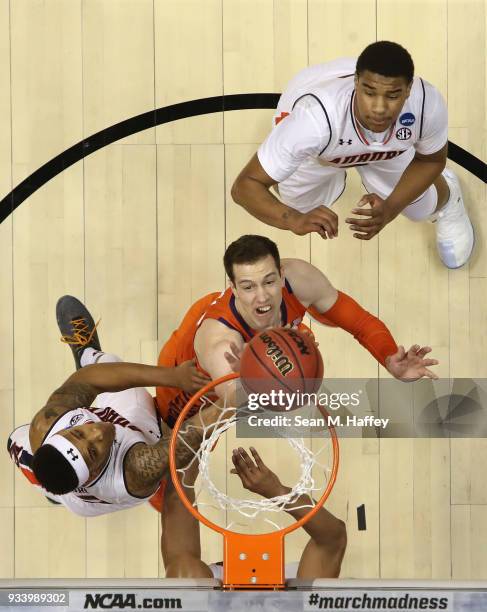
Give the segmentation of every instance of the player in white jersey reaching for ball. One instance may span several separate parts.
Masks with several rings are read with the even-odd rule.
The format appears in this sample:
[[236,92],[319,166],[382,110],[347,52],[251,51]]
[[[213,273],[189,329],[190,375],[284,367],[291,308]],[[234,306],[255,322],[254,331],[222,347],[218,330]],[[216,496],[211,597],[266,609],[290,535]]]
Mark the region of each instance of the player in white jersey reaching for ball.
[[[356,168],[368,193],[362,197],[346,222],[357,239],[370,240],[400,213],[414,221],[436,221],[437,248],[442,262],[449,268],[459,268],[468,261],[474,247],[474,232],[463,203],[459,182],[451,170],[446,169],[448,138],[447,108],[441,95],[434,86],[414,74],[414,65],[410,54],[397,43],[381,41],[369,45],[356,59],[342,59],[305,68],[291,81],[279,100],[274,119],[274,128],[236,180],[232,188],[232,198],[255,217],[268,224],[301,235],[316,232],[324,239],[338,236],[338,217],[330,208],[344,191],[347,168]],[[269,190],[274,185],[282,201],[278,200]]]
[[[138,505],[152,498],[157,491],[162,496],[168,472],[170,429],[158,418],[153,399],[144,387],[160,385],[175,386],[193,393],[209,381],[189,360],[174,369],[122,362],[118,357],[102,352],[93,319],[82,303],[72,296],[65,296],[58,301],[56,313],[63,340],[71,345],[77,369],[49,398],[46,404],[34,417],[31,423],[17,428],[9,437],[7,449],[12,459],[32,484],[38,487],[51,501],[59,503],[81,516],[95,516]],[[192,448],[197,448],[200,442],[199,429],[190,428],[185,439]],[[201,412],[209,425],[219,412],[211,407]],[[181,445],[179,460],[185,461],[193,454]],[[152,504],[160,510],[162,501],[156,497]]]

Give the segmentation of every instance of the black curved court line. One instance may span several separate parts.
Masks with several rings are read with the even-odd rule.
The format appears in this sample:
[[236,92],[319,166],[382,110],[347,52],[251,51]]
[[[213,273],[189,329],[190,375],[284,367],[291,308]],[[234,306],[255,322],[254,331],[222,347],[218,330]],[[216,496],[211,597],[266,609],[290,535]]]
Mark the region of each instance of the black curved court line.
[[[49,161],[26,178],[0,201],[0,224],[4,221],[21,203],[51,179],[88,155],[121,139],[152,127],[182,119],[206,114],[236,110],[259,109],[275,109],[280,95],[276,93],[253,93],[218,96],[194,100],[164,107],[138,115],[100,131],[72,146]],[[465,150],[449,141],[449,158],[457,163],[483,181],[487,183],[487,168],[486,164]]]

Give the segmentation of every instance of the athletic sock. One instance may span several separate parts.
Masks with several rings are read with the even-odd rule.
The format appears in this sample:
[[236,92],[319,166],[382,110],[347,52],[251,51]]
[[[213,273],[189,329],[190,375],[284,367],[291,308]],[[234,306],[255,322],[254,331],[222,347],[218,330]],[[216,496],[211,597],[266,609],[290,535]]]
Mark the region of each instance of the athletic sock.
[[97,363],[102,363],[121,362],[122,360],[117,356],[112,354],[104,353],[103,351],[99,351],[91,347],[87,347],[82,353],[80,361],[81,367],[83,367]]

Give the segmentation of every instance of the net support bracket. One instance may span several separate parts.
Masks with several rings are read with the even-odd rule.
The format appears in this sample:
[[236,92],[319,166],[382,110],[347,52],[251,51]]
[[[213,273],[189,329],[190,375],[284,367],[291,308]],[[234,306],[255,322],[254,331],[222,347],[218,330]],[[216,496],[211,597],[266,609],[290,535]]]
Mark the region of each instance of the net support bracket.
[[224,588],[261,588],[279,589],[285,587],[284,560],[284,535],[274,533],[254,535],[256,534],[226,533],[224,537],[224,574],[223,578]]

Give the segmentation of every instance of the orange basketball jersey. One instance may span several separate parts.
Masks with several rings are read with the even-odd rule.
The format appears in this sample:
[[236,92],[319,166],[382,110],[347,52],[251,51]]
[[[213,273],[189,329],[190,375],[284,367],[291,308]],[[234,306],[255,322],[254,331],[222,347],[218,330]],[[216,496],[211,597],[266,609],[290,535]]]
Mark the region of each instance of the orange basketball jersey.
[[[161,350],[158,361],[158,366],[173,367],[187,360],[195,358],[194,339],[197,329],[205,319],[215,319],[230,328],[238,332],[246,344],[254,335],[256,331],[250,328],[238,311],[235,305],[235,298],[232,291],[229,287],[224,293],[212,293],[202,298],[192,305],[184,317],[179,327],[171,336]],[[192,395],[177,388],[159,387],[156,390],[156,401],[158,410],[162,417],[169,426],[173,427],[180,412]],[[299,326],[306,311],[306,307],[296,298],[289,283],[285,279],[285,285],[282,290],[281,315],[281,326],[289,325]],[[191,413],[197,412],[197,405]]]

